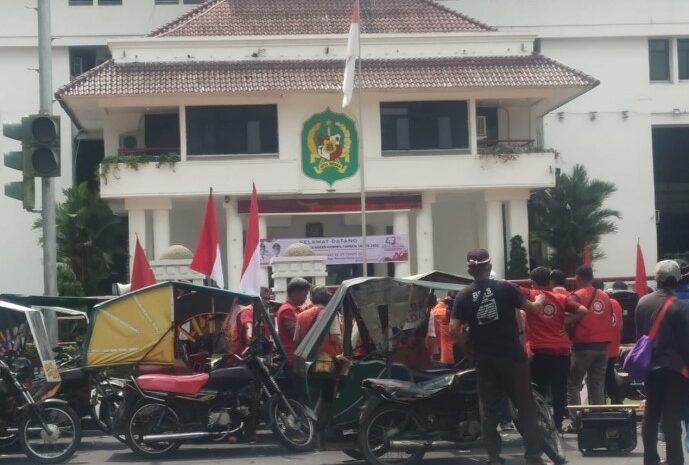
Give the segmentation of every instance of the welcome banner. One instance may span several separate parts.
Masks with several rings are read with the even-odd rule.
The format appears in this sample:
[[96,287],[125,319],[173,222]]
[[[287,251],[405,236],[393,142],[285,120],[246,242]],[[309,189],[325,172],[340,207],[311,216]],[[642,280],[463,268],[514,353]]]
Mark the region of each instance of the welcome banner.
[[[324,256],[328,258],[327,264],[333,265],[362,263],[362,237],[330,237],[324,238],[276,239],[260,239],[260,262],[262,267],[270,266],[271,259],[282,255],[289,245],[300,242],[309,246],[317,256]],[[409,261],[408,238],[404,235],[382,235],[378,236],[367,236],[367,259],[369,263],[405,262]]]

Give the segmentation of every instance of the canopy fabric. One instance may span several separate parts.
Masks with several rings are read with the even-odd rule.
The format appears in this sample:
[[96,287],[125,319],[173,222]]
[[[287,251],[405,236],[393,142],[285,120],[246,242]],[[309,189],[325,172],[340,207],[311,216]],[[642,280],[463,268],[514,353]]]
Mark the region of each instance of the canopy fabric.
[[170,281],[143,288],[100,304],[94,308],[85,343],[85,365],[92,367],[98,367],[144,363],[157,364],[174,364],[177,353],[178,331],[180,339],[213,345],[208,339],[214,335],[217,339],[224,318],[241,305],[254,304],[254,309],[265,312],[258,297],[222,289]]
[[300,374],[306,373],[309,364],[314,360],[331,323],[338,312],[342,312],[345,325],[344,343],[347,344],[349,326],[346,322],[355,320],[362,323],[372,342],[382,350],[385,346],[385,341],[397,332],[414,329],[425,320],[426,298],[433,291],[457,291],[466,286],[462,284],[403,279],[371,277],[373,278],[357,278],[343,282],[335,293],[322,315],[296,349],[295,371]]
[[32,334],[47,381],[57,382],[61,380],[57,366],[53,358],[53,352],[49,340],[42,313],[35,309],[0,300],[0,339],[2,350],[1,356],[8,352],[16,351],[23,345],[22,334],[27,325]]

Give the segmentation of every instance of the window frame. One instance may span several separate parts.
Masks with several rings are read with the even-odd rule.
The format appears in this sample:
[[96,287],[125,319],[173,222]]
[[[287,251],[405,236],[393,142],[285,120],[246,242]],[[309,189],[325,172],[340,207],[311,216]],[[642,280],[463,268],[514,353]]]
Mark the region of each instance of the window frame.
[[[676,39],[676,46],[677,68],[677,77],[679,81],[689,81],[689,37],[681,37]],[[686,69],[686,74],[682,77],[682,68],[680,60],[680,49],[681,43],[686,45],[686,49],[684,52],[686,59],[685,65]]]
[[[380,142],[381,146],[381,156],[386,157],[411,156],[429,156],[438,155],[442,156],[451,155],[462,155],[471,154],[471,128],[469,123],[470,113],[470,103],[469,99],[456,99],[452,100],[446,99],[441,99],[437,100],[401,100],[379,101]],[[466,147],[458,147],[442,148],[438,147],[428,148],[411,148],[411,137],[412,131],[409,131],[410,149],[384,149],[383,132],[384,105],[390,104],[392,109],[396,105],[408,104],[407,109],[409,105],[418,104],[442,104],[444,103],[463,103],[465,107],[466,117],[465,123],[466,139]]]
[[[672,40],[668,38],[648,38],[648,53],[649,75],[649,81],[652,83],[663,83],[672,82],[672,74],[673,70],[671,60],[672,62]],[[666,46],[664,53],[665,70],[667,75],[665,78],[653,78],[652,56],[652,53],[658,53],[661,51],[655,51],[651,50],[651,43],[653,42],[658,43],[663,42]]]
[[[280,149],[279,126],[279,109],[277,103],[263,103],[259,104],[235,104],[213,105],[189,105],[185,106],[185,119],[186,139],[184,142],[187,156],[187,160],[207,160],[228,159],[232,160],[243,159],[268,158],[278,158]],[[242,152],[204,153],[195,153],[191,150],[190,139],[193,132],[190,127],[191,123],[191,119],[190,115],[195,108],[203,108],[208,109],[213,108],[217,110],[224,108],[231,108],[234,107],[242,107],[246,109],[255,109],[258,107],[270,107],[274,109],[275,119],[275,151],[271,151],[251,153],[248,149],[251,143],[248,139],[249,128],[247,123],[254,120],[244,119],[245,124],[243,130],[247,133],[246,151]],[[259,150],[263,150],[262,146]],[[261,126],[259,123],[259,130]]]
[[93,0],[69,0],[68,2],[68,6],[93,6]]
[[154,0],[154,5],[179,5],[179,0]]
[[98,5],[101,6],[122,6],[122,0],[98,0]]

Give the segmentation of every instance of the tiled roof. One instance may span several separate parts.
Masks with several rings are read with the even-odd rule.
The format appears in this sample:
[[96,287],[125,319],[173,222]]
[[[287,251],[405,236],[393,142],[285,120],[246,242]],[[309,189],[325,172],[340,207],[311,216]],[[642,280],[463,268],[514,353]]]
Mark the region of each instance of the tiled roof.
[[[150,35],[156,37],[229,36],[262,35],[343,34],[348,32],[354,0],[210,0],[174,20],[153,31]],[[495,29],[429,0],[361,0],[360,24],[362,33],[413,33],[436,32],[474,32],[491,31]]]
[[[343,60],[208,62],[118,63],[110,60],[86,73],[57,91],[58,100],[70,96],[166,94],[187,93],[216,93],[278,91],[340,91],[344,64]],[[361,87],[365,89],[456,88],[499,87],[587,87],[596,84],[595,78],[539,55],[512,57],[432,58],[422,59],[372,59],[363,61]]]

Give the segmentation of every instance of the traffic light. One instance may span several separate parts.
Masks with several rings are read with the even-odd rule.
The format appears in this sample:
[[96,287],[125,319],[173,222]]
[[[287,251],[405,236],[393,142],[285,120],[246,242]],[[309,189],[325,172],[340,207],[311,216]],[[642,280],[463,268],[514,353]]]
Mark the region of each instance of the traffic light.
[[[23,181],[6,183],[4,187],[4,191],[6,196],[22,201],[23,207],[27,210],[33,210],[35,207],[35,184],[30,163],[26,156],[24,147],[22,151],[15,151],[9,152],[4,155],[4,165],[10,168],[22,171],[23,175]],[[23,117],[21,123],[3,124],[3,136],[20,141],[23,144],[25,136],[25,129],[27,117]]]
[[29,115],[23,122],[24,136],[23,140],[24,160],[25,165],[27,161],[27,157],[32,170],[32,176],[39,177],[59,177],[61,172],[60,161],[60,121],[59,116],[37,115]]

